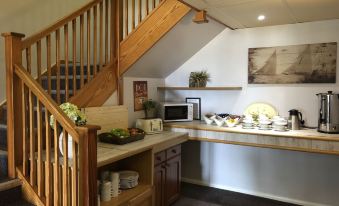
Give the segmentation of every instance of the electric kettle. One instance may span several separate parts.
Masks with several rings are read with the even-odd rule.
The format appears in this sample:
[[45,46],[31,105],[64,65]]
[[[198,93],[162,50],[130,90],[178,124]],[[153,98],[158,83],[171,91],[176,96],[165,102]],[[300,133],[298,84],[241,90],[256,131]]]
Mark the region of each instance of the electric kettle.
[[326,92],[328,93],[321,93],[317,94],[319,101],[319,111],[318,126],[318,130],[319,132],[328,133],[339,133],[339,94],[334,93],[331,91]]
[[304,120],[302,118],[302,113],[295,109],[293,109],[289,111],[288,128],[291,130],[300,130],[301,125],[305,124],[304,123]]

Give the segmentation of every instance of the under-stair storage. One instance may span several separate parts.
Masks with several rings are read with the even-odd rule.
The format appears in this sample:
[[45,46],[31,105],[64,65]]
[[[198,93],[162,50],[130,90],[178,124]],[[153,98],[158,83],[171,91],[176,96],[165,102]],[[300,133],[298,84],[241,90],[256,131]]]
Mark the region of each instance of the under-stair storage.
[[98,174],[104,171],[113,171],[130,170],[135,171],[139,173],[139,182],[137,186],[131,189],[126,189],[122,190],[120,194],[116,197],[112,197],[111,201],[105,201],[107,202],[102,201],[100,205],[103,206],[120,206],[124,205],[137,206],[152,206],[153,191],[152,182],[153,176],[152,171],[152,156],[153,154],[151,149],[146,151],[127,158],[118,161],[100,168]]

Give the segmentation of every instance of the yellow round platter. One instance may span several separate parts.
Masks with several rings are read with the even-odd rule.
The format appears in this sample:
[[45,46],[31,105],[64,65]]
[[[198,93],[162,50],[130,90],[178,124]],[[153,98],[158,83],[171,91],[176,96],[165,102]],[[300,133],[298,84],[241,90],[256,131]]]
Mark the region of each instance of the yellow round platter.
[[271,105],[266,103],[252,103],[245,109],[244,114],[245,115],[257,115],[263,114],[270,118],[274,118],[273,117],[278,115],[278,113],[276,109]]

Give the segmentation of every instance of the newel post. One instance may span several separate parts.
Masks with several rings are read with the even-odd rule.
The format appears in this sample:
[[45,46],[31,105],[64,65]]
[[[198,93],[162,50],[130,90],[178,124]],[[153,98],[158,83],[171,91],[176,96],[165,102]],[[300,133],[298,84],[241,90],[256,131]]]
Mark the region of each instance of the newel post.
[[8,176],[12,178],[16,178],[16,173],[15,169],[17,165],[22,164],[22,131],[23,133],[22,124],[22,97],[21,82],[19,78],[14,74],[14,65],[17,64],[21,65],[22,59],[21,44],[22,40],[25,36],[24,34],[14,33],[3,33],[2,35],[5,39],[5,50],[6,72],[6,88],[7,110],[7,138],[8,160]]
[[101,129],[99,126],[87,125],[77,128],[80,135],[79,146],[79,169],[80,173],[79,178],[80,178],[79,183],[79,201],[81,206],[97,206],[97,131]]

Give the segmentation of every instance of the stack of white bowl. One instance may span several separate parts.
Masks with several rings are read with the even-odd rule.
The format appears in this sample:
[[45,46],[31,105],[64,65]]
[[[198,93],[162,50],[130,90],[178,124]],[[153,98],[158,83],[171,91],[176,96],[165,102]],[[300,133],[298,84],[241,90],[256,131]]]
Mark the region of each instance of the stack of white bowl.
[[138,172],[133,171],[129,171],[127,170],[125,171],[121,171],[119,172],[120,180],[120,188],[123,189],[128,189],[136,187],[138,184],[139,175]]

